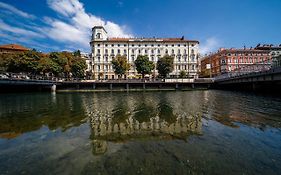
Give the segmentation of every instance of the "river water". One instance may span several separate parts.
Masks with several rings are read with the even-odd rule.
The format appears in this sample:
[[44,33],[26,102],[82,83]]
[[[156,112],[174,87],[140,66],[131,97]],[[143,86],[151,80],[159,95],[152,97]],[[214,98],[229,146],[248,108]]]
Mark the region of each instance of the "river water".
[[203,90],[200,91],[125,92],[44,93],[8,94],[0,94],[0,174],[281,174],[281,97],[266,96],[236,92],[212,90]]

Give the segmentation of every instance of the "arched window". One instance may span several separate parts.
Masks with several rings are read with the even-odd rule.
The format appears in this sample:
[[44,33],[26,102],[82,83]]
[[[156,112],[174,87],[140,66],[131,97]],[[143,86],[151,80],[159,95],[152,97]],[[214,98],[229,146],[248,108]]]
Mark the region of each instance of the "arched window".
[[168,49],[166,49],[165,52],[165,54],[168,54]]
[[97,33],[96,36],[97,39],[100,39],[101,37],[101,33]]
[[111,49],[111,53],[114,54],[114,49]]
[[185,48],[184,50],[184,54],[186,54],[187,53]]
[[178,49],[178,54],[180,54],[180,49]]
[[172,54],[174,54],[174,49],[172,49]]
[[194,54],[194,49],[192,49],[191,52],[191,54]]
[[160,49],[158,49],[158,54],[160,54]]

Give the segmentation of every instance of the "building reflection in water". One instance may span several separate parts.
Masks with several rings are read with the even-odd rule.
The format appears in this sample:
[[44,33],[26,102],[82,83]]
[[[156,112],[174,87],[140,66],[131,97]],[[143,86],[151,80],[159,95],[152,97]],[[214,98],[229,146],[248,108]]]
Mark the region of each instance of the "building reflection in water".
[[191,134],[200,134],[202,125],[200,114],[188,114],[184,111],[174,111],[172,105],[163,97],[159,99],[155,98],[151,99],[149,98],[131,98],[127,96],[123,96],[124,103],[120,103],[120,101],[112,99],[108,101],[107,108],[101,105],[104,102],[98,103],[93,103],[94,107],[91,112],[87,111],[90,119],[91,131],[91,136],[93,147],[93,154],[104,154],[107,150],[107,141],[122,142],[137,139],[171,139],[173,138],[184,139]]

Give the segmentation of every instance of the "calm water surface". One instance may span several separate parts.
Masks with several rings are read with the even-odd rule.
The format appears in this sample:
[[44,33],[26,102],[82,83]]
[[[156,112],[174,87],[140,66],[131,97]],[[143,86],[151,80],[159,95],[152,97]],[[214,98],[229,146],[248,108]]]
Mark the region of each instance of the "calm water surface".
[[281,174],[281,97],[263,96],[234,92],[209,90],[210,91],[134,92],[73,93],[11,94],[0,94],[0,174]]

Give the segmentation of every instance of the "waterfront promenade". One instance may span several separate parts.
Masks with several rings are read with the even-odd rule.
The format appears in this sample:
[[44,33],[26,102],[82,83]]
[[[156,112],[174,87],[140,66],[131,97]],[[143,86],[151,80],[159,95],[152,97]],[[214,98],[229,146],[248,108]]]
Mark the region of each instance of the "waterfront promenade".
[[189,89],[194,89],[198,88],[202,89],[208,89],[214,83],[213,79],[206,78],[198,79],[153,79],[149,80],[141,79],[136,79],[104,80],[83,80],[79,79],[69,80],[62,80],[52,79],[48,80],[32,79],[7,78],[5,79],[0,79],[0,88],[2,91],[13,90],[17,91],[26,90],[44,91],[69,90],[101,90],[105,91],[124,90],[170,90],[182,89],[180,90]]

